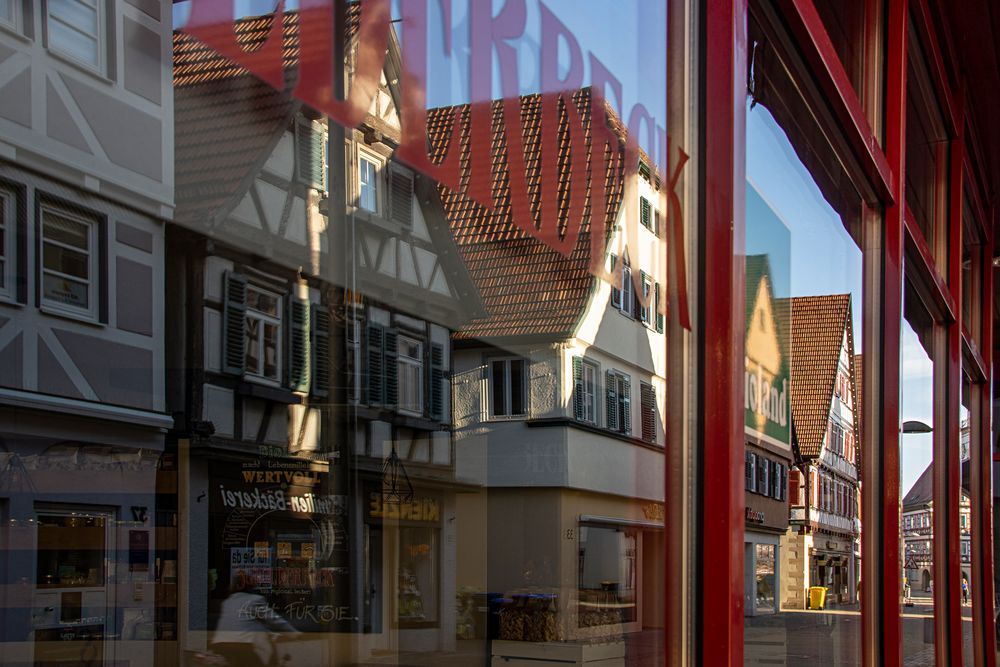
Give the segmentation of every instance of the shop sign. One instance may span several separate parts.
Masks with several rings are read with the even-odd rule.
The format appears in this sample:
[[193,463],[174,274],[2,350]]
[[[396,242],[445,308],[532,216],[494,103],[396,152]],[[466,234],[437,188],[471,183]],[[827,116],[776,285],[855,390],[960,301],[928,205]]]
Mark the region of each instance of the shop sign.
[[645,518],[648,520],[664,521],[665,515],[663,503],[649,503],[642,506],[642,510]]
[[332,494],[324,495],[311,493],[299,494],[286,493],[281,489],[271,489],[262,491],[256,487],[252,491],[230,490],[220,483],[218,489],[223,508],[265,511],[285,511],[331,515],[341,515],[345,513],[346,496]]
[[321,472],[312,470],[258,470],[251,469],[241,471],[245,483],[268,484],[274,484],[315,485],[319,483]]
[[788,299],[790,295],[790,231],[752,186],[747,183],[746,323],[744,385],[745,425],[747,432],[773,444],[789,447],[791,440],[790,411],[790,317]]
[[763,524],[765,521],[765,516],[763,512],[758,510],[755,510],[750,507],[745,507],[745,518],[747,522],[758,524]]
[[[562,154],[560,131],[544,132],[543,145],[532,150],[541,156],[541,185],[531,189],[527,170],[529,148],[525,146],[518,98],[521,90],[517,43],[529,30],[527,0],[508,0],[495,16],[489,2],[470,2],[468,77],[470,104],[468,133],[462,130],[461,113],[453,116],[445,157],[434,161],[428,153],[428,113],[425,107],[429,66],[429,2],[401,2],[402,70],[399,76],[401,137],[393,158],[492,211],[498,208],[490,177],[476,177],[476,171],[488,173],[494,147],[488,136],[492,130],[494,77],[493,54],[497,53],[503,101],[507,170],[510,175],[509,212],[516,227],[568,258],[575,249],[585,217],[586,197],[571,196],[566,217],[553,215],[559,206],[558,160]],[[645,131],[645,148],[661,175],[658,209],[669,213],[671,242],[674,252],[668,288],[676,294],[678,323],[690,331],[682,209],[676,189],[688,156],[680,147],[672,147],[662,119],[658,122],[641,102],[622,109],[622,83],[592,52],[584,52],[577,37],[539,0],[539,70],[542,128],[556,128],[563,107],[572,147],[571,193],[590,192],[590,208],[604,211],[611,174],[624,171],[627,247],[638,249],[638,197],[639,133]],[[311,0],[298,4],[299,25],[311,28],[299,32],[297,77],[290,94],[345,127],[356,127],[364,120],[380,87],[392,27],[391,0],[366,0],[359,11],[355,65],[347,98],[340,99],[334,87],[334,37],[342,28],[335,25],[334,0]],[[194,0],[183,30],[279,91],[286,90],[283,50],[283,5],[279,2],[267,39],[251,52],[244,49],[235,36],[233,0]],[[623,262],[612,275],[605,266],[607,238],[601,234],[590,234],[590,272],[621,288]],[[619,136],[612,128],[604,98],[609,90],[622,123],[627,127],[623,165],[618,158]],[[570,95],[584,87],[584,63],[588,64],[591,106],[581,114]],[[637,282],[634,297],[648,308],[653,297]],[[444,44],[436,45],[448,59],[457,60],[445,30]],[[462,181],[462,157],[474,166],[473,177]],[[443,1],[444,20],[450,25],[451,2]],[[587,147],[583,128],[591,127],[591,147]],[[536,215],[555,224],[536,226]],[[661,300],[661,312],[665,315],[667,299]],[[568,53],[567,63],[559,54]]]
[[431,498],[415,498],[410,500],[392,501],[386,501],[381,493],[373,492],[370,496],[370,501],[368,509],[368,514],[371,519],[392,519],[428,523],[438,523],[440,519],[440,508],[438,500]]

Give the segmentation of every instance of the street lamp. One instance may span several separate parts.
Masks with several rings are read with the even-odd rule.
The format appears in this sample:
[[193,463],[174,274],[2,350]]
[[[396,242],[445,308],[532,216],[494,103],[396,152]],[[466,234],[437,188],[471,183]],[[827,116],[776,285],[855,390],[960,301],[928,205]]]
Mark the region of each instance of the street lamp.
[[905,434],[914,433],[928,433],[933,431],[933,429],[930,425],[918,420],[907,420],[902,423],[901,432]]

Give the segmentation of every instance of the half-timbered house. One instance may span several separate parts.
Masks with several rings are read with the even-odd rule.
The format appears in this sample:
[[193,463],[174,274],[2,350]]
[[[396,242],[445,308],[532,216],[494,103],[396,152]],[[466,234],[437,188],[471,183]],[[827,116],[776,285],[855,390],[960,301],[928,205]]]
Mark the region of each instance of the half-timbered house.
[[[187,648],[203,648],[211,638],[220,606],[239,571],[249,572],[275,609],[306,635],[293,652],[302,659],[362,659],[373,651],[448,648],[455,638],[454,579],[455,542],[449,522],[456,484],[450,420],[451,331],[475,312],[475,291],[459,260],[434,186],[392,159],[399,141],[398,58],[390,57],[362,126],[346,130],[255,78],[188,35],[177,34],[174,45],[177,127],[178,224],[168,238],[169,309],[179,320],[170,344],[171,402],[186,417],[178,438],[186,507],[189,568],[217,573],[208,586],[192,578],[187,588]],[[234,31],[250,48],[266,39],[273,16],[237,20]],[[297,58],[298,14],[284,14],[285,63],[293,73]],[[355,8],[349,11],[347,73],[351,71]],[[331,633],[349,633],[353,641],[328,642]],[[390,56],[399,49],[392,38]]]
[[154,0],[119,3],[91,0],[71,4],[27,0],[5,3],[0,12],[0,276],[0,514],[4,522],[4,558],[0,559],[0,662],[7,664],[65,664],[87,654],[94,664],[154,663],[153,637],[171,636],[175,627],[165,578],[155,563],[174,558],[168,533],[173,515],[157,513],[157,476],[171,419],[165,410],[163,348],[164,222],[173,212],[172,91],[169,74],[171,2]]

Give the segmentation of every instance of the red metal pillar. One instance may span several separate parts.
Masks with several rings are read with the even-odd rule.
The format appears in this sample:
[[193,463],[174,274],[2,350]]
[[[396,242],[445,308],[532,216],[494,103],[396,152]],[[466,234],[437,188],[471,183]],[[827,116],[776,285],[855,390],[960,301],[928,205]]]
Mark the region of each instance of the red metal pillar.
[[905,201],[905,146],[908,0],[890,0],[888,4],[886,53],[885,150],[892,177],[893,203],[887,207],[880,237],[881,247],[867,247],[866,252],[881,251],[881,263],[866,262],[866,268],[879,266],[877,303],[867,312],[878,318],[878,368],[874,369],[877,377],[867,386],[877,390],[877,431],[868,438],[869,447],[862,459],[865,472],[863,489],[866,515],[862,543],[863,579],[862,583],[863,663],[866,667],[902,665],[900,604],[902,570],[900,538],[900,459],[899,442],[900,420],[900,365],[899,354],[901,338]]
[[946,640],[942,646],[935,646],[939,663],[961,665],[963,637],[960,596],[960,507],[961,485],[960,434],[960,398],[962,382],[961,330],[963,221],[963,109],[960,102],[956,111],[958,134],[950,144],[948,168],[949,208],[946,227],[949,290],[956,306],[956,320],[944,324],[946,348],[945,361],[945,417],[943,421],[944,431],[935,441],[934,459],[942,474],[935,476],[935,507],[943,508],[943,512],[935,512],[935,561],[945,564],[934,575],[938,580],[935,593],[937,636]]
[[742,394],[744,295],[743,255],[745,247],[745,117],[747,30],[747,0],[719,0],[702,4],[701,61],[704,68],[703,111],[703,218],[701,232],[701,290],[699,403],[702,414],[700,439],[700,561],[698,565],[699,592],[699,664],[737,667],[743,665],[743,581],[744,503]]
[[992,318],[993,288],[993,237],[994,211],[990,210],[987,238],[981,247],[980,272],[980,303],[972,306],[980,309],[981,323],[979,342],[987,377],[985,382],[975,387],[978,401],[977,423],[969,425],[978,429],[978,437],[970,438],[971,542],[972,567],[973,635],[975,666],[995,667],[997,646],[995,631],[994,602],[993,502],[992,477],[993,455],[992,412],[993,335]]

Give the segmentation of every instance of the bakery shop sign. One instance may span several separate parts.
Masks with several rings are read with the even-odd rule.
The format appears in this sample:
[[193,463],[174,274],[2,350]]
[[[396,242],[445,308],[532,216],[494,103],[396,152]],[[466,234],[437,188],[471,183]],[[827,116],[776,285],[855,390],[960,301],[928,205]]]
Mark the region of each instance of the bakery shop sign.
[[[663,119],[657,120],[641,102],[626,110],[623,105],[623,83],[591,52],[584,52],[577,38],[542,1],[538,1],[540,48],[539,66],[542,142],[537,148],[526,148],[520,109],[521,85],[516,41],[528,32],[528,0],[507,0],[495,16],[491,2],[469,2],[469,92],[468,131],[463,131],[463,113],[452,113],[444,156],[432,159],[428,152],[427,84],[429,68],[429,1],[404,0],[400,3],[402,40],[402,71],[399,76],[401,132],[394,159],[493,212],[504,206],[516,227],[568,258],[577,246],[587,206],[604,212],[616,174],[623,173],[627,247],[638,250],[639,133],[645,136],[644,146],[660,177],[656,209],[668,213],[668,237],[673,248],[668,287],[676,296],[678,323],[690,331],[681,201],[676,191],[688,156],[680,147],[672,146]],[[344,12],[335,11],[339,0],[299,0],[297,69],[291,95],[346,128],[360,126],[378,93],[387,55],[392,27],[391,0],[366,0],[360,4],[355,61],[347,98],[339,99],[335,36],[343,33]],[[184,31],[279,91],[287,90],[283,41],[284,7],[278,2],[267,38],[254,50],[246,51],[235,34],[234,0],[193,0]],[[605,265],[607,240],[605,234],[590,234],[590,272],[621,289],[624,262],[610,272]],[[493,122],[494,52],[497,56],[506,148],[497,149],[490,137]],[[498,201],[489,173],[494,150],[502,150],[509,176],[509,204]],[[584,87],[584,66],[589,70],[590,106],[581,112],[572,96]],[[643,291],[639,272],[632,272],[635,299],[650,308],[654,290]],[[528,175],[533,152],[541,159],[540,184],[532,189]],[[557,165],[565,158],[572,163],[569,188],[558,182],[561,172]],[[444,31],[440,49],[451,61],[459,57],[452,48],[449,29]],[[618,118],[627,123],[621,134],[612,127],[622,125],[610,117],[605,101],[609,90]],[[452,0],[439,0],[445,25],[451,25]],[[571,143],[568,157],[561,148],[560,124],[564,122]],[[565,216],[559,215],[564,192],[570,192]],[[463,178],[462,162],[472,165],[469,178]],[[658,308],[666,316],[666,298]],[[584,130],[590,127],[590,146]]]
[[765,514],[761,511],[752,509],[751,507],[745,507],[745,518],[748,523],[762,524],[765,522]]

